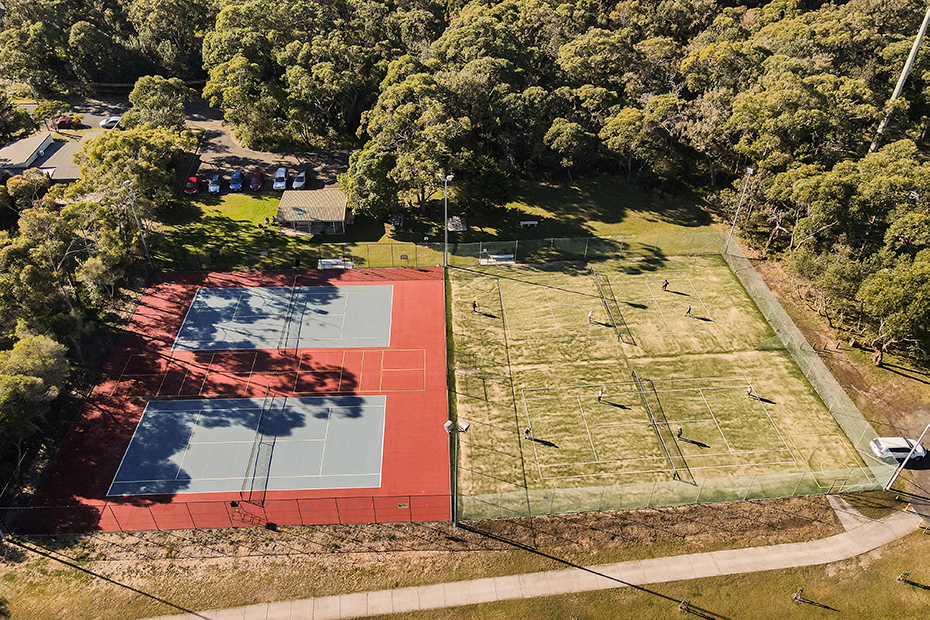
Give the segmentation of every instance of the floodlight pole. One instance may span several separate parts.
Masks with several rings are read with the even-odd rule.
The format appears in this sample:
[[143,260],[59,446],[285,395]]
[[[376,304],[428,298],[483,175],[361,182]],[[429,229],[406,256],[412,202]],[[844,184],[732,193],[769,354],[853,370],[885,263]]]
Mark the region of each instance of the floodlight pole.
[[467,424],[463,427],[449,420],[444,424],[444,428],[451,438],[453,447],[453,458],[450,469],[451,487],[451,507],[453,527],[459,527],[457,500],[457,478],[459,434],[467,432],[468,426]]
[[737,209],[730,232],[728,236],[722,253],[726,255],[729,244],[731,240],[744,199],[750,177],[754,174],[755,169],[751,166],[746,169],[746,174],[744,183]]
[[448,198],[447,196],[448,182],[452,181],[455,176],[451,174],[447,175],[441,174],[438,174],[439,179],[443,181],[444,187],[443,191],[444,199],[444,216],[443,220],[444,236],[444,257],[443,266],[448,268]]
[[889,490],[898,477],[905,466],[919,445],[930,428],[930,424],[928,424],[907,456],[894,472],[891,478],[884,488],[885,491]]
[[154,266],[147,244],[146,239],[134,206],[135,200],[135,192],[130,188],[131,182],[127,180],[121,185],[129,191],[129,204],[137,226],[144,249],[147,258],[151,268],[154,272]]

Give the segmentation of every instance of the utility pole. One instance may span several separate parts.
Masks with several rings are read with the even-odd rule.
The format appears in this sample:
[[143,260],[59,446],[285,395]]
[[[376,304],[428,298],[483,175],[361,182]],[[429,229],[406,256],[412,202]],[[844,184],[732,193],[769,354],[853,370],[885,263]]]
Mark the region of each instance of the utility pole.
[[726,254],[729,244],[731,240],[744,199],[746,191],[747,190],[750,177],[754,174],[754,168],[750,166],[746,170],[746,174],[744,184],[736,212],[731,229],[724,246],[722,254]]
[[914,42],[908,58],[902,71],[891,98],[888,103],[889,110],[880,124],[875,137],[869,149],[869,153],[874,153],[878,150],[881,139],[893,112],[893,105],[900,95],[907,77],[911,70],[917,55],[920,45],[930,23],[930,7],[927,12]]

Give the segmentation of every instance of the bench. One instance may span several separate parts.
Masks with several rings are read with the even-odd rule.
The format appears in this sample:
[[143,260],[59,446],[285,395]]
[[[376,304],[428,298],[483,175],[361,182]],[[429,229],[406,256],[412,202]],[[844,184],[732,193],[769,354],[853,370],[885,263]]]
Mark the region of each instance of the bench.
[[525,221],[520,221],[520,224],[521,228],[533,227],[537,227],[538,225],[538,221],[534,220],[523,220]]
[[340,259],[318,259],[317,269],[350,269],[354,267],[354,265],[352,261]]
[[511,264],[515,263],[515,254],[500,254],[498,255],[489,255],[485,258],[479,258],[479,264],[487,265],[488,264]]

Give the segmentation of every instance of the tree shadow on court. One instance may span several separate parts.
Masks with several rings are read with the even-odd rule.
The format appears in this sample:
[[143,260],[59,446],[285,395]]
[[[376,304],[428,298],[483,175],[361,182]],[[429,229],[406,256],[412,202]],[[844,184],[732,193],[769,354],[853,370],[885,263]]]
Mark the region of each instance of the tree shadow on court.
[[220,350],[286,347],[300,334],[303,319],[313,316],[324,317],[337,309],[328,310],[326,306],[334,306],[342,296],[336,288],[323,286],[310,289],[304,287],[226,288],[201,289],[192,303],[177,338],[178,348],[189,348],[199,350]]

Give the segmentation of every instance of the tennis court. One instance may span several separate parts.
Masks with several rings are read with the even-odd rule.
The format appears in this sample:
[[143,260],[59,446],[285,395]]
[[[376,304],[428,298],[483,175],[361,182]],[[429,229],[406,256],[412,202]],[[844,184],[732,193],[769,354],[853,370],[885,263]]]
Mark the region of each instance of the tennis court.
[[248,498],[259,492],[309,489],[380,487],[385,417],[385,398],[382,394],[362,397],[339,397],[187,400],[150,402],[137,426],[107,496],[156,495],[186,493],[242,493]]
[[455,394],[457,416],[472,426],[461,438],[460,485],[461,517],[471,519],[568,511],[782,496],[875,484],[863,455],[853,446],[862,445],[867,426],[851,438],[798,367],[797,359],[783,347],[771,347],[775,334],[727,262],[718,255],[600,261],[596,264],[504,265],[454,269],[451,273],[453,339],[456,353]]
[[753,465],[792,465],[797,460],[785,438],[768,412],[766,400],[745,396],[750,383],[746,376],[656,381],[642,380],[643,389],[635,381],[559,388],[523,388],[521,392],[526,424],[537,437],[560,437],[558,450],[547,450],[545,443],[533,442],[530,447],[541,479],[550,480],[588,475],[626,475],[633,479],[641,479],[653,474],[706,477],[719,474],[721,469],[746,467]]
[[[687,272],[668,271],[657,274],[636,274],[598,273],[592,271],[591,276],[559,277],[529,277],[522,281],[510,278],[500,281],[500,303],[510,339],[515,342],[581,338],[620,338],[631,345],[639,336],[680,332],[687,333],[715,330],[714,309],[705,304],[699,290]],[[664,280],[669,282],[665,291],[662,287]]]
[[326,287],[201,288],[197,292],[175,342],[174,349],[199,351],[206,350],[273,349],[323,347],[341,348],[358,347],[390,347],[392,286],[377,286]]
[[355,269],[251,273],[164,274],[147,290],[28,515],[28,528],[40,532],[215,527],[275,524],[352,523],[441,520],[450,518],[449,443],[443,425],[448,418],[445,384],[444,290],[442,269]]

